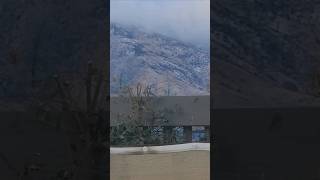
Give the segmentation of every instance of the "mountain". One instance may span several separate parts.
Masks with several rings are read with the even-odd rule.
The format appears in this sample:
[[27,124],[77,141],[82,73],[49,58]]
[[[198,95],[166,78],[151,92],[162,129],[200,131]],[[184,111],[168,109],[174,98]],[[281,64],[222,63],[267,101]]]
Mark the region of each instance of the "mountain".
[[29,109],[35,97],[42,96],[47,96],[53,90],[52,75],[57,73],[62,77],[68,77],[70,82],[81,82],[87,70],[87,62],[90,60],[104,69],[108,69],[106,58],[108,53],[109,34],[107,33],[109,28],[107,23],[109,18],[106,14],[108,10],[107,6],[108,2],[104,0],[69,0],[45,1],[39,0],[23,1],[1,0],[0,5],[1,14],[0,19],[0,38],[2,43],[0,43],[0,109],[14,111],[22,109]]
[[110,71],[111,85],[110,83],[111,95],[115,95],[119,93],[119,89],[124,86],[134,86],[139,83],[151,86],[154,93],[158,95],[176,95],[180,96],[199,95],[209,95],[210,67],[210,63],[209,52],[192,45],[160,34],[147,32],[137,27],[122,25],[115,23],[111,23],[110,28],[110,52],[111,56]]
[[314,97],[314,78],[317,72],[319,72],[320,42],[318,21],[320,5],[319,1],[311,0],[306,1],[290,0],[286,1],[280,0],[268,1],[258,0],[242,1],[225,0],[211,2],[211,17],[212,57],[212,61],[214,69],[212,79],[213,83],[213,106],[217,108],[232,107],[253,107],[308,106],[319,105],[319,98]]

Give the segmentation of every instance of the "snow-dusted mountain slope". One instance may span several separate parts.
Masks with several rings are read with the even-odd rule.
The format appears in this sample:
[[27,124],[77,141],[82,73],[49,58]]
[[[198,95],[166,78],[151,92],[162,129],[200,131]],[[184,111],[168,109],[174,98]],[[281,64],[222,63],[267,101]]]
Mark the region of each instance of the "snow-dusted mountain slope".
[[111,52],[111,95],[118,95],[120,87],[129,86],[134,86],[138,83],[152,86],[154,93],[158,95],[177,95],[181,96],[188,95],[209,95],[210,67],[210,63],[209,52],[187,43],[155,33],[146,32],[138,28],[112,23],[111,24],[110,38]]

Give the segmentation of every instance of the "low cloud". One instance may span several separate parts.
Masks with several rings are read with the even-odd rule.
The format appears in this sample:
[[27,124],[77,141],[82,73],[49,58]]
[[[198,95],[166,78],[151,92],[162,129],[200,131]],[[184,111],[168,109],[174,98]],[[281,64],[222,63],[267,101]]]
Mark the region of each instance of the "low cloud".
[[111,0],[111,21],[129,25],[143,26],[146,30],[163,34],[188,42],[201,46],[204,48],[209,48],[210,26],[210,0]]

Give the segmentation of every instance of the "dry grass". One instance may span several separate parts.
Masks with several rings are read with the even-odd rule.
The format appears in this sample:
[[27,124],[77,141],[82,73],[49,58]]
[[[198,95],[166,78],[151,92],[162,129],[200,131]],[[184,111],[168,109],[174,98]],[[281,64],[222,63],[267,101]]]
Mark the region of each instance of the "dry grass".
[[131,155],[111,155],[110,164],[110,174],[111,180],[178,180],[210,180],[210,151],[188,151],[186,152],[160,154]]

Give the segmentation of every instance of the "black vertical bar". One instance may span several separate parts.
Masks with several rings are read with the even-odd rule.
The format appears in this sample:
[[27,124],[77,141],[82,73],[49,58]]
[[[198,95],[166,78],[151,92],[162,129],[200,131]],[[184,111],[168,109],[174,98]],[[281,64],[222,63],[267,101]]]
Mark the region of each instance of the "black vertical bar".
[[214,59],[214,49],[213,42],[214,44],[213,37],[213,30],[212,25],[213,27],[212,19],[211,15],[212,17],[213,4],[211,0],[210,3],[210,37],[209,35],[210,41],[210,127],[210,164],[210,179],[216,179],[216,176],[213,175],[216,175],[211,173],[216,171],[214,171],[215,164],[214,161],[215,152],[214,154],[215,145],[214,136],[215,129],[213,115],[213,103],[214,97],[213,99],[214,84],[213,79],[214,65],[213,65],[215,60]]
[[107,82],[107,100],[106,98],[107,104],[107,111],[105,121],[106,119],[108,139],[107,142],[108,142],[107,147],[109,147],[107,152],[105,161],[107,165],[106,170],[107,168],[107,172],[106,177],[102,177],[101,180],[104,179],[110,179],[110,119],[109,121],[110,113],[110,1],[106,0],[105,0],[106,10],[107,10],[106,15],[107,15],[106,22],[107,20],[106,24],[107,28],[106,29],[107,37],[106,35],[107,40],[106,51],[107,56],[106,59],[108,62],[106,63],[107,65],[106,72],[107,70],[107,78],[106,76]]

